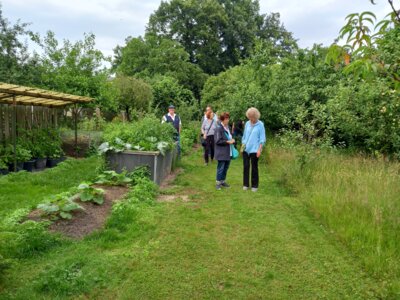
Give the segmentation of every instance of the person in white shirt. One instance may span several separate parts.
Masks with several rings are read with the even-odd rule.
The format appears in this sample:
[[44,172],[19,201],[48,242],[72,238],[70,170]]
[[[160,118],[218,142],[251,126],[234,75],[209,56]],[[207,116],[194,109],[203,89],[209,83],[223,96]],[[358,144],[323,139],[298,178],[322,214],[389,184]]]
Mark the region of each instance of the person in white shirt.
[[179,157],[180,155],[180,150],[181,152],[180,145],[180,135],[182,127],[182,123],[180,117],[175,112],[175,106],[171,104],[168,108],[168,113],[162,117],[162,123],[171,123],[177,132],[174,135],[174,140],[177,141],[178,153]]

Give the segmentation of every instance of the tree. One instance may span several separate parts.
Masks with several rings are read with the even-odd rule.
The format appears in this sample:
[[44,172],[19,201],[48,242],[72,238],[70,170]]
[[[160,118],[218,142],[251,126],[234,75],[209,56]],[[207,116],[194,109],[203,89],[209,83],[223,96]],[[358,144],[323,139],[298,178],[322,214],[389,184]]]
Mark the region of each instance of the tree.
[[42,47],[43,53],[40,58],[40,62],[42,70],[41,85],[46,88],[62,92],[85,96],[98,97],[100,94],[100,89],[108,77],[108,72],[104,65],[107,60],[101,52],[95,48],[95,34],[84,34],[84,40],[73,43],[65,39],[60,47],[53,31],[49,31],[43,40],[39,40]]
[[183,106],[191,106],[195,103],[195,99],[192,92],[180,85],[176,79],[172,77],[162,76],[157,76],[152,81],[152,87],[154,98],[152,106],[154,110],[158,113],[163,113],[167,111],[168,106],[172,104],[178,107]]
[[331,46],[326,58],[326,62],[336,64],[340,64],[346,56],[351,57],[351,61],[345,61],[345,66],[343,70],[345,74],[352,74],[357,78],[361,78],[369,80],[374,80],[378,77],[385,78],[394,89],[399,89],[400,85],[400,70],[398,60],[399,44],[395,42],[400,40],[400,23],[397,21],[395,12],[389,14],[390,18],[386,18],[378,22],[374,13],[368,11],[361,13],[354,13],[347,16],[347,22],[340,32],[339,39],[344,39],[346,44],[344,46],[340,46],[335,43]]
[[[270,17],[259,13],[259,2],[251,0],[173,0],[169,2],[162,2],[156,12],[151,15],[147,30],[148,33],[170,38],[180,42],[189,54],[190,61],[197,64],[208,74],[216,74],[232,66],[239,64],[241,59],[249,57],[256,37],[272,39],[274,44],[288,45],[296,41],[289,42],[290,34],[286,34],[286,30],[279,22],[279,15],[275,14]],[[272,31],[270,34],[270,25],[272,25]]]
[[287,31],[283,24],[280,21],[280,13],[272,13],[268,15],[263,15],[263,21],[258,32],[257,36],[261,42],[266,43],[270,45],[272,50],[270,54],[273,57],[283,57],[292,53],[298,48],[296,41],[293,36],[291,32]]
[[36,67],[38,63],[37,56],[32,57],[28,52],[28,48],[25,42],[21,41],[22,38],[31,39],[33,36],[32,32],[27,29],[29,24],[18,22],[15,24],[11,24],[3,15],[0,2],[0,81],[9,83],[30,85],[36,83],[37,78],[39,78]]
[[[392,10],[392,20],[395,21],[400,24],[400,10],[398,10],[395,8],[394,1],[392,0],[388,0],[388,2]],[[369,0],[371,3],[375,5],[376,0]]]
[[121,109],[125,110],[128,120],[131,120],[131,113],[136,110],[137,111],[147,112],[149,110],[153,97],[151,87],[147,83],[140,79],[137,79],[133,77],[123,76],[118,76],[112,81],[115,94],[115,98]]
[[172,77],[178,80],[180,84],[191,90],[198,96],[205,80],[206,76],[198,66],[189,61],[189,55],[179,43],[170,39],[157,37],[153,35],[146,35],[145,38],[140,37],[127,39],[125,47],[116,47],[115,52],[118,65],[116,69],[118,73],[128,76],[133,76],[147,80],[155,76],[160,75]]

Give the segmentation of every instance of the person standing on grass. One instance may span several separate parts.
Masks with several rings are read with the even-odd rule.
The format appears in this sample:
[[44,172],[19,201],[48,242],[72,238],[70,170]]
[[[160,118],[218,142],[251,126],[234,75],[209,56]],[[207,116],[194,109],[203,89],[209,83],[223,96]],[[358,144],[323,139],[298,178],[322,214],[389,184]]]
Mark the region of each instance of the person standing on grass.
[[181,149],[180,144],[180,135],[182,127],[181,119],[180,118],[175,112],[175,106],[171,104],[168,108],[168,113],[162,117],[162,123],[171,123],[175,129],[176,131],[174,134],[174,139],[177,143],[178,156],[180,156]]
[[216,189],[220,191],[222,187],[230,187],[226,182],[227,172],[228,171],[232,155],[233,155],[231,145],[235,143],[235,140],[233,139],[229,129],[229,120],[230,116],[228,112],[225,112],[220,115],[219,119],[220,121],[217,126],[215,130],[215,159],[218,160],[216,180]]
[[211,110],[206,113],[206,119],[204,119],[201,130],[202,130],[203,138],[205,142],[204,153],[205,166],[206,165],[208,165],[210,156],[212,162],[214,158],[214,137],[215,129],[217,125],[217,121],[215,121],[214,114]]
[[209,104],[206,108],[205,113],[204,111],[204,115],[202,119],[202,124],[207,118],[207,113],[211,113],[209,112],[213,113],[214,116],[213,117],[216,123],[217,121],[218,123],[218,119],[216,113],[215,115],[212,108]]
[[243,152],[243,190],[248,190],[249,188],[250,164],[251,166],[251,187],[253,192],[258,191],[259,181],[258,162],[261,155],[262,149],[266,142],[266,138],[265,129],[263,122],[259,120],[260,116],[260,112],[256,108],[252,107],[247,110],[246,117],[250,120],[246,122],[243,135],[241,152]]
[[232,127],[232,135],[235,140],[236,140],[235,144],[235,148],[237,145],[237,141],[241,139],[243,136],[244,123],[243,120],[240,119],[235,122],[233,122]]

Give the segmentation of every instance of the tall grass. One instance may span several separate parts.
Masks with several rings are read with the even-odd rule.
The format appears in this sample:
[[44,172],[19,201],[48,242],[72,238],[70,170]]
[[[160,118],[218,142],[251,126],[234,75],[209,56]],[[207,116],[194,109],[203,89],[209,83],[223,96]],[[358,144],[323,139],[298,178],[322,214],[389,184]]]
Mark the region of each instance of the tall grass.
[[270,160],[275,171],[280,173],[281,182],[285,184],[303,200],[313,213],[328,229],[333,235],[347,246],[355,256],[359,257],[368,272],[387,283],[387,288],[394,297],[400,297],[400,177],[400,163],[396,162],[390,163],[358,156],[350,156],[337,153],[320,153],[302,149],[290,150],[275,148],[271,153]]

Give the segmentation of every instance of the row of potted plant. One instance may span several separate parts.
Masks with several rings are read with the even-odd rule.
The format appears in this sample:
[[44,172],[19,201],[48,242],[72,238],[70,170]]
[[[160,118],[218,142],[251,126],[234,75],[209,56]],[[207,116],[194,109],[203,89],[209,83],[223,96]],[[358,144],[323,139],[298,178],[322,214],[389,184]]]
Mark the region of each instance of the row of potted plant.
[[[17,171],[24,170],[31,172],[35,169],[41,170],[47,167],[52,168],[65,159],[61,146],[62,142],[58,131],[53,129],[36,129],[29,131],[19,131],[15,153],[17,164]],[[4,175],[14,170],[14,146],[8,141],[0,146],[0,174]]]

